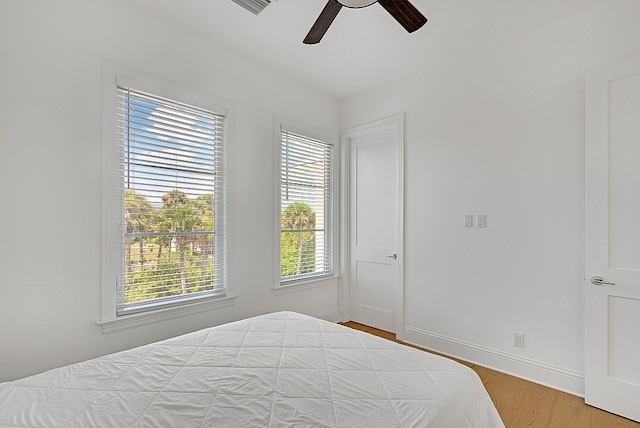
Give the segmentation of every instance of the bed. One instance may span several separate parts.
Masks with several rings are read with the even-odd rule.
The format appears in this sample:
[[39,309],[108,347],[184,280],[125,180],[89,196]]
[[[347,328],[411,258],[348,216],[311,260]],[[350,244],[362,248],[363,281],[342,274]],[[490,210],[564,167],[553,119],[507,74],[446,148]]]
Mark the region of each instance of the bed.
[[477,374],[467,367],[453,361],[339,325],[293,312],[276,312],[206,329],[122,352],[55,369],[19,380],[0,384],[0,427],[350,427],[373,426],[386,427],[491,428],[504,426]]

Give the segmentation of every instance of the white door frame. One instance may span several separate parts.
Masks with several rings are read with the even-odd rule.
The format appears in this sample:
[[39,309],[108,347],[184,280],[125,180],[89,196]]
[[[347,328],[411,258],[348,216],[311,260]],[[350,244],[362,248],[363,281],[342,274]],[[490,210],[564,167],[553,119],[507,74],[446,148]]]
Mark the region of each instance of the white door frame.
[[342,280],[339,295],[339,304],[341,321],[350,321],[349,306],[349,296],[350,236],[350,214],[349,209],[350,203],[350,140],[357,137],[383,131],[392,130],[396,132],[398,144],[398,187],[397,191],[398,199],[397,215],[398,221],[398,284],[396,304],[396,337],[402,340],[403,322],[403,285],[404,259],[403,255],[404,241],[404,114],[394,116],[346,129],[340,132],[341,160],[341,205],[342,209],[341,218],[341,264]]

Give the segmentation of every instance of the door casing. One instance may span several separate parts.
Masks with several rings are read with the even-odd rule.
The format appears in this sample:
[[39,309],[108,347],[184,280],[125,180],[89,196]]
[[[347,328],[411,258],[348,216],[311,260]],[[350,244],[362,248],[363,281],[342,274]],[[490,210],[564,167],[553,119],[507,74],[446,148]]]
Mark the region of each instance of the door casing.
[[350,203],[350,140],[356,137],[393,129],[397,138],[397,156],[398,162],[397,169],[398,175],[397,179],[398,246],[397,250],[398,274],[396,297],[396,337],[401,340],[403,328],[403,277],[404,267],[403,263],[404,241],[404,114],[393,116],[343,130],[340,134],[341,148],[341,205],[342,209],[341,218],[341,267],[342,277],[339,306],[342,320],[349,321],[350,291],[349,271],[350,267],[350,238],[351,234],[349,209]]

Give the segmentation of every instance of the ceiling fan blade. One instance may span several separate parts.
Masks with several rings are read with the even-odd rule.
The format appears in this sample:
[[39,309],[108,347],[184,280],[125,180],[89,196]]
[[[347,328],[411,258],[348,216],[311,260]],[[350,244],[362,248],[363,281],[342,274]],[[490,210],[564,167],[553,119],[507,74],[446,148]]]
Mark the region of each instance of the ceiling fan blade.
[[378,0],[378,3],[390,14],[410,33],[414,32],[423,26],[427,22],[427,18],[407,0]]
[[336,0],[329,0],[313,25],[311,29],[302,43],[309,44],[318,44],[322,38],[337,15],[343,6]]

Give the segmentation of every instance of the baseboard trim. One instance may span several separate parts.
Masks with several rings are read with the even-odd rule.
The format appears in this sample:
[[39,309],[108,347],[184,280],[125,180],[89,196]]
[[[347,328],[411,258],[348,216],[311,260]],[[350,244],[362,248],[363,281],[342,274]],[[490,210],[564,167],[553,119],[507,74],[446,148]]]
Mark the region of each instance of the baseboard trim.
[[338,310],[335,310],[326,312],[314,316],[317,318],[322,319],[333,323],[337,323],[341,321],[340,316],[340,311]]
[[584,373],[564,368],[490,348],[405,325],[402,330],[403,341],[430,350],[514,376],[578,396],[584,397]]

